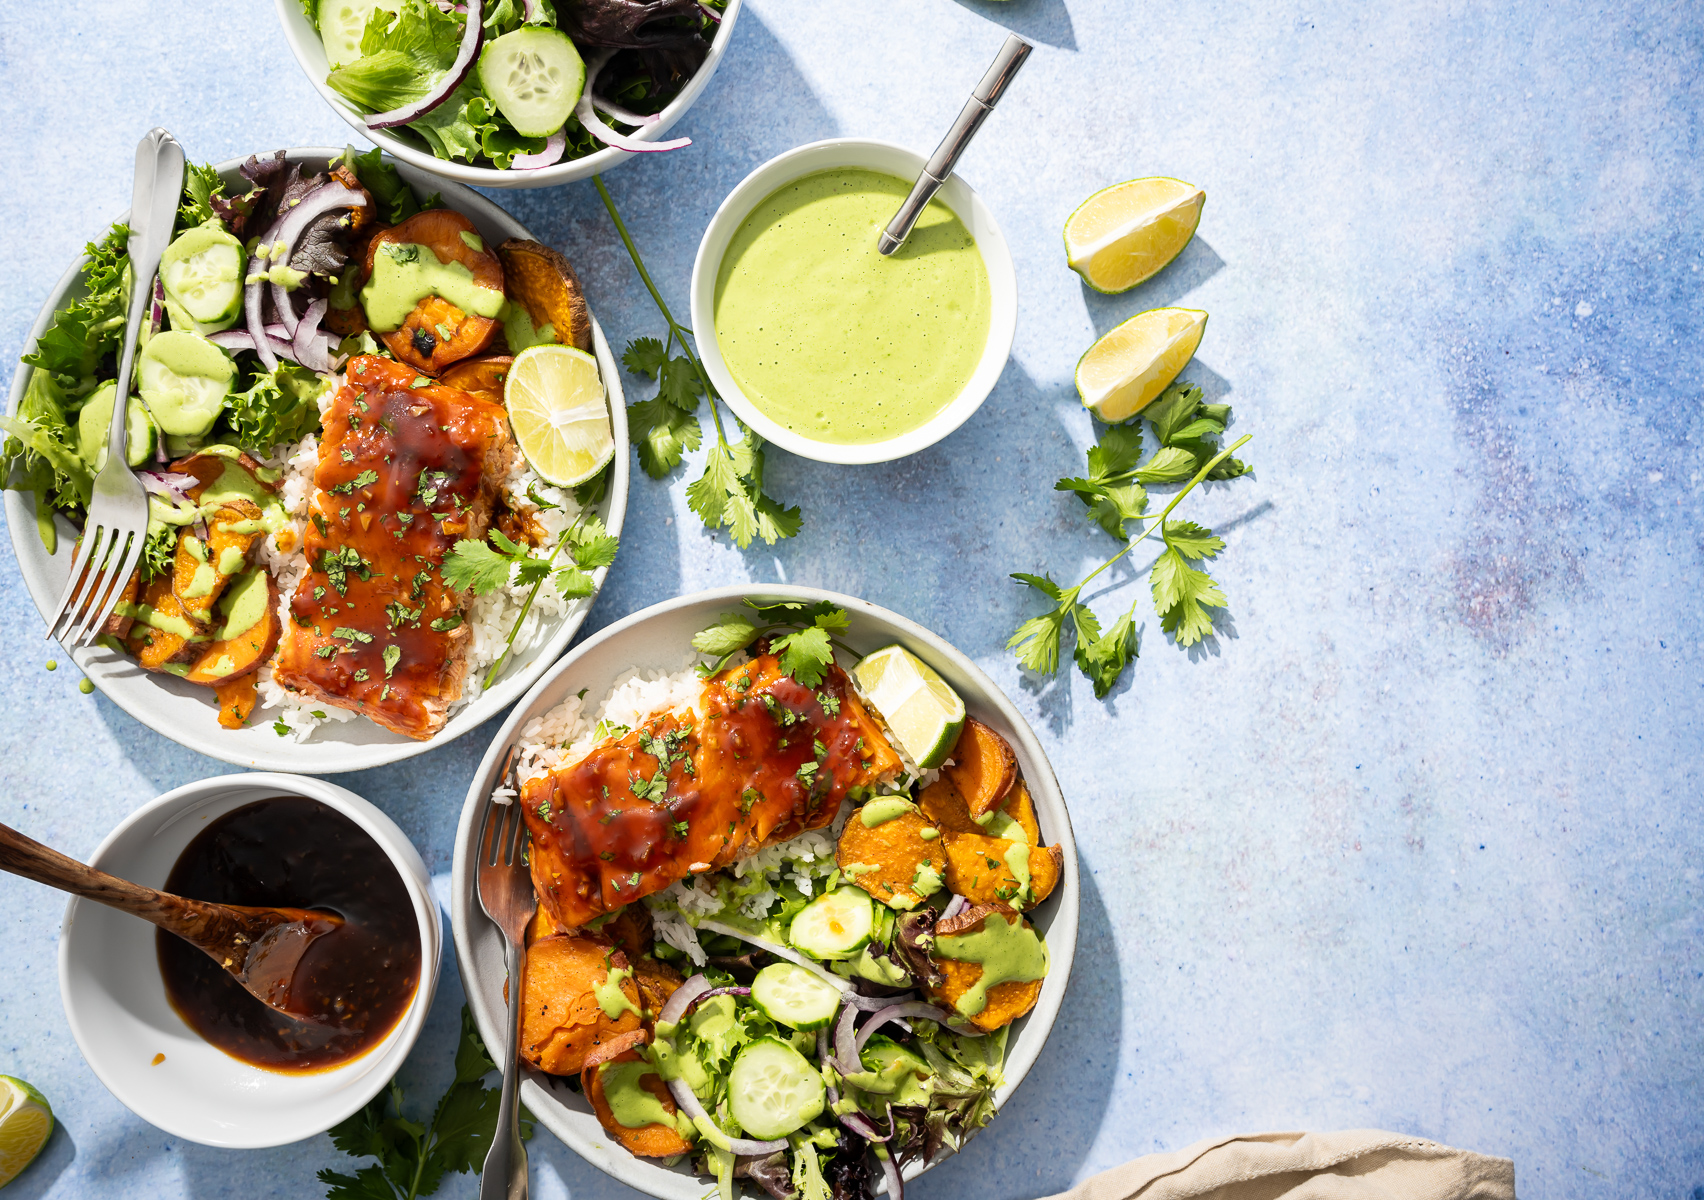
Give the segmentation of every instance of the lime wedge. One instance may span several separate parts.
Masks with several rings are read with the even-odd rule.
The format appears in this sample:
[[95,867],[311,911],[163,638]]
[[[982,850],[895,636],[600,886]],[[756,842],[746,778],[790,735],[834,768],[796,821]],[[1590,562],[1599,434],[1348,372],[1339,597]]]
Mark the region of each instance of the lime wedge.
[[39,1153],[51,1135],[54,1120],[48,1101],[39,1091],[25,1081],[10,1076],[0,1075],[0,1188],[10,1184]]
[[545,481],[558,486],[573,486],[590,478],[612,459],[615,449],[606,393],[593,355],[569,346],[546,344],[528,348],[515,358],[505,382],[505,403],[513,431],[529,464]]
[[965,708],[959,696],[930,666],[898,644],[882,648],[861,660],[853,669],[852,676],[860,691],[877,710],[907,755],[921,769],[940,767],[956,744],[965,720]]
[[1204,190],[1180,180],[1163,177],[1147,177],[1113,185],[1094,194],[1073,212],[1063,228],[1069,266],[1092,288],[1103,293],[1121,293],[1148,279],[1173,260],[1191,241],[1197,229],[1205,197]]
[[1092,409],[1101,420],[1111,423],[1126,420],[1146,407],[1177,377],[1199,346],[1208,317],[1207,312],[1178,308],[1159,308],[1138,314],[1106,334],[1079,359],[1075,380],[1084,405]]

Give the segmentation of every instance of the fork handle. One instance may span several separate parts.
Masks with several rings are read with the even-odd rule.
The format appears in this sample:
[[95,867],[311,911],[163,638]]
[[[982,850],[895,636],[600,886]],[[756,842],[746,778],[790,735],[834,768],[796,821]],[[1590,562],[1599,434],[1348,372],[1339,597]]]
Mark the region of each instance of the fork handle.
[[519,942],[504,938],[508,985],[507,1023],[505,1040],[506,1054],[500,1065],[503,1073],[500,1102],[494,1138],[483,1167],[479,1194],[480,1200],[528,1200],[528,1157],[519,1129],[519,1047],[525,966],[525,949]]
[[126,419],[141,324],[152,302],[155,276],[171,237],[184,180],[185,156],[180,144],[165,129],[156,127],[143,137],[137,148],[128,251],[132,273],[132,286],[124,341],[119,361],[118,384],[108,435],[108,463],[126,464]]

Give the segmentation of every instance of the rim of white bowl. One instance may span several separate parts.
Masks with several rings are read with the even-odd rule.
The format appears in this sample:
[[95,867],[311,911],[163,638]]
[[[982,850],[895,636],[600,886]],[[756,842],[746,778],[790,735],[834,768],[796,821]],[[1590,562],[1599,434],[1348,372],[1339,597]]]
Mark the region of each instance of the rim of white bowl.
[[[995,1094],[996,1109],[1004,1107],[1045,1049],[1070,982],[1080,919],[1080,873],[1069,810],[1050,762],[1033,729],[997,684],[947,639],[912,620],[866,600],[831,591],[796,585],[753,583],[706,590],[664,601],[612,623],[572,649],[518,702],[488,750],[472,780],[456,834],[449,904],[454,948],[466,998],[482,1037],[499,1045],[507,1013],[478,981],[472,924],[488,921],[480,906],[468,856],[476,821],[503,767],[507,752],[526,723],[561,703],[570,687],[567,678],[580,662],[649,621],[688,607],[736,607],[745,597],[828,601],[889,627],[895,638],[927,653],[938,654],[987,697],[987,705],[970,706],[998,716],[1012,733],[1028,781],[1035,768],[1031,790],[1064,854],[1060,885],[1045,904],[1058,903],[1048,923],[1049,974],[1035,1009],[1021,1019],[1025,1026],[1008,1044],[1004,1084]],[[565,1118],[561,1100],[538,1081],[545,1077],[529,1069],[522,1075],[521,1098],[535,1118],[585,1160],[615,1179],[661,1200],[701,1200],[705,1187],[695,1175],[659,1171],[651,1161],[637,1158],[605,1136],[583,1137]],[[903,1173],[908,1181],[953,1156],[948,1152],[927,1163],[913,1161]],[[1025,1035],[1039,1022],[1042,1032],[1032,1043]]]
[[[89,865],[102,868],[116,844],[140,824],[170,813],[157,835],[203,806],[242,793],[242,804],[277,794],[295,794],[319,801],[353,821],[379,845],[409,892],[421,940],[421,975],[408,1009],[381,1041],[361,1056],[326,1071],[300,1075],[265,1071],[231,1057],[233,1072],[258,1073],[270,1080],[291,1079],[321,1080],[347,1074],[354,1078],[347,1088],[325,1098],[325,1113],[285,1136],[221,1137],[199,1126],[182,1123],[180,1113],[158,1107],[156,1095],[121,1078],[105,1058],[90,1053],[91,1040],[82,1007],[87,1001],[72,988],[73,955],[78,936],[77,917],[83,905],[101,907],[75,896],[66,905],[58,956],[59,987],[67,1022],[87,1064],[113,1096],[142,1119],[172,1135],[205,1145],[235,1149],[257,1149],[292,1143],[320,1134],[360,1109],[389,1082],[396,1071],[378,1069],[391,1059],[399,1069],[415,1045],[430,1012],[441,968],[442,920],[424,861],[405,833],[381,809],[351,790],[325,780],[286,772],[254,772],[222,775],[192,782],[167,792],[130,813],[110,831],[87,860]],[[201,827],[186,827],[179,856]],[[138,921],[138,936],[152,938],[155,933]],[[190,1037],[201,1040],[185,1022],[182,1029]],[[164,878],[147,886],[164,886]]]
[[975,239],[989,276],[991,307],[988,337],[978,364],[959,395],[922,426],[879,442],[849,445],[816,440],[787,429],[756,406],[734,380],[720,351],[713,321],[716,277],[729,244],[742,222],[763,200],[794,179],[838,167],[860,167],[913,180],[928,162],[923,155],[892,142],[863,138],[833,138],[807,144],[780,154],[752,171],[724,199],[707,227],[697,251],[690,286],[691,319],[701,359],[720,394],[745,424],[765,439],[799,456],[834,464],[855,465],[889,461],[921,451],[953,433],[979,409],[998,382],[1008,362],[1015,335],[1018,293],[1011,251],[991,211],[978,193],[955,172],[944,182],[936,197],[966,224]]
[[[565,649],[589,613],[611,569],[602,566],[591,573],[596,589],[590,602],[578,607],[538,649],[533,660],[516,668],[512,661],[496,684],[453,713],[442,730],[422,742],[374,726],[359,731],[365,741],[341,741],[330,735],[300,743],[271,736],[265,722],[230,731],[213,721],[216,706],[204,703],[211,691],[162,674],[143,672],[130,657],[89,644],[65,652],[107,698],[138,722],[178,744],[232,765],[252,769],[333,774],[391,764],[439,748],[497,715],[523,693]],[[61,541],[56,554],[48,556],[36,530],[33,498],[29,493],[7,490],[1,503],[19,572],[43,620],[61,591],[70,568],[75,531],[68,521],[57,517]],[[594,314],[591,337],[608,398],[616,451],[607,500],[606,529],[619,536],[623,529],[630,477],[628,426],[619,365]],[[435,178],[407,163],[395,163],[409,185],[439,189],[450,206],[467,214],[488,231],[500,230],[504,237],[532,238],[532,232],[490,199],[461,184]],[[48,295],[26,342],[33,348],[64,298],[77,287],[84,256],[77,258]],[[287,162],[326,161],[343,153],[342,148],[286,147]],[[203,724],[186,724],[178,706],[159,707],[160,693],[195,700],[194,713],[207,713]],[[34,370],[21,365],[14,371],[7,412],[15,416]],[[359,729],[362,719],[319,726],[328,731]],[[243,157],[216,165],[221,174],[232,174],[247,160]]]
[[[554,186],[591,177],[642,155],[608,147],[582,158],[535,170],[502,170],[442,160],[386,130],[369,129],[365,123],[368,114],[361,113],[325,82],[329,69],[322,42],[309,23],[299,0],[274,0],[286,42],[311,85],[342,119],[360,136],[403,161],[439,177],[478,187],[527,189]],[[643,141],[658,141],[686,114],[709,84],[726,53],[744,0],[728,0],[704,63],[671,102],[660,113],[658,121],[627,136]]]

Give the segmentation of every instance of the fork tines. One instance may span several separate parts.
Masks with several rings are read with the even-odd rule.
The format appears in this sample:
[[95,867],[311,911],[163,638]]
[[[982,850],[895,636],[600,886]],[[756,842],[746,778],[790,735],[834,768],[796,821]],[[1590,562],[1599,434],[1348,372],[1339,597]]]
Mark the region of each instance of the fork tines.
[[48,624],[47,638],[51,639],[63,629],[63,639],[68,646],[76,646],[89,640],[104,624],[123,592],[142,555],[145,533],[131,533],[124,529],[96,526],[79,543],[68,581],[57,610]]

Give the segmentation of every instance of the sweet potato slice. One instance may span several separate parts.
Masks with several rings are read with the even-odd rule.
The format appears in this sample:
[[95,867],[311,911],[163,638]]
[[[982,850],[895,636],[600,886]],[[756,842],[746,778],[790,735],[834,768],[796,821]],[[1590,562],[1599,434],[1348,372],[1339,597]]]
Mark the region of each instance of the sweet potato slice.
[[445,370],[441,378],[442,383],[500,406],[505,402],[505,382],[514,358],[506,355],[493,355],[459,362]]
[[268,479],[269,475],[276,476],[277,472],[268,472],[261,463],[246,452],[239,452],[234,458],[226,455],[203,452],[185,457],[170,464],[169,471],[194,476],[198,483],[186,490],[190,498],[198,501],[206,488],[217,482],[228,468],[236,467],[246,471],[260,489],[267,492],[277,492],[277,483]]
[[[1026,910],[1046,899],[1057,885],[1062,868],[1062,849],[1057,846],[1044,848],[979,833],[946,833],[946,881],[950,891],[975,903],[998,903]],[[1023,867],[1027,880],[1013,869],[1014,860]]]
[[981,822],[973,820],[963,797],[949,778],[942,776],[919,793],[919,806],[925,817],[943,832],[976,834],[1023,841],[1033,846],[1040,844],[1040,833],[1031,798],[1021,778],[1004,801]]
[[[400,328],[379,335],[395,357],[434,378],[454,363],[481,353],[501,328],[496,320],[463,311],[440,296],[428,296],[419,302]],[[443,263],[460,263],[471,272],[474,284],[502,292],[505,284],[502,262],[482,242],[472,221],[460,213],[442,208],[419,213],[391,229],[381,231],[369,241],[364,263],[365,274],[371,278],[378,248],[387,243],[424,245]]]
[[606,984],[613,969],[627,970],[625,955],[607,944],[582,936],[553,935],[534,942],[528,949],[523,1001],[521,1049],[522,1058],[549,1074],[572,1075],[582,1070],[588,1054],[614,1037],[641,1029],[638,989],[631,975],[620,982],[620,991],[629,1003],[614,1018],[605,1014],[594,989]]
[[[217,640],[208,644],[184,678],[191,683],[219,687],[230,681],[255,672],[274,653],[282,631],[278,614],[279,594],[276,584],[265,571],[257,569],[231,586],[221,603],[221,612],[227,624],[215,626]],[[228,628],[233,614],[227,601],[233,600],[242,607],[259,598],[247,595],[249,588],[264,589],[264,610],[253,624],[233,633]]]
[[506,290],[511,301],[525,308],[535,329],[550,325],[558,342],[585,350],[591,348],[591,329],[589,312],[579,280],[568,260],[556,250],[535,241],[510,238],[497,249],[504,268]]
[[[981,1011],[965,1018],[980,1028],[992,1032],[1030,1011],[1039,998],[1043,980],[999,982],[987,990],[985,1004]],[[984,968],[981,963],[963,961],[932,955],[932,959],[942,976],[942,983],[926,988],[931,997],[949,1009],[957,1011],[957,1005],[981,980]],[[953,919],[938,921],[934,930],[938,946],[940,938],[967,934],[983,929],[985,920],[1022,921],[1027,930],[1033,928],[1022,917],[999,905],[973,904]]]
[[688,1152],[691,1148],[673,1124],[653,1123],[637,1127],[622,1126],[617,1120],[605,1090],[606,1077],[616,1070],[633,1071],[631,1064],[646,1064],[638,1073],[638,1086],[655,1097],[672,1123],[677,1112],[673,1099],[661,1077],[650,1068],[637,1046],[644,1044],[647,1035],[642,1030],[635,1034],[626,1035],[589,1056],[581,1074],[582,1091],[607,1132],[631,1153],[643,1157],[669,1157]]
[[645,1020],[654,1020],[670,997],[684,982],[683,977],[669,965],[650,957],[638,957],[633,960],[634,977],[639,989]]
[[155,577],[143,590],[139,606],[140,618],[133,623],[124,641],[126,647],[144,669],[182,675],[199,656],[209,637],[196,631],[196,627],[183,612],[172,590],[172,575],[162,574]]
[[964,800],[950,779],[944,776],[922,789],[917,798],[920,810],[929,823],[942,833],[984,834],[986,830],[973,821]]
[[257,702],[257,672],[251,670],[239,677],[221,681],[214,686],[219,708],[218,722],[221,726],[227,728],[241,728],[246,724]]
[[973,717],[966,721],[951,756],[953,763],[942,771],[964,798],[969,813],[974,818],[994,810],[1007,797],[1017,780],[1017,762],[1013,750],[1003,737]]
[[[1020,778],[1000,809],[1022,829],[1026,841],[1032,846],[1041,845],[1041,837],[1034,806],[1033,800],[1024,782]],[[1000,836],[1011,836],[1007,833]]]
[[920,813],[914,810],[872,827],[866,826],[861,816],[855,813],[847,822],[837,847],[837,863],[844,877],[892,908],[909,910],[940,889],[945,870],[942,838],[925,839],[923,831],[932,827]]
[[174,560],[172,589],[185,616],[200,627],[213,624],[215,607],[231,580],[248,569],[247,556],[253,545],[266,534],[260,521],[261,509],[248,500],[238,499],[221,506],[207,522],[208,536],[204,541],[188,528],[180,533]]

